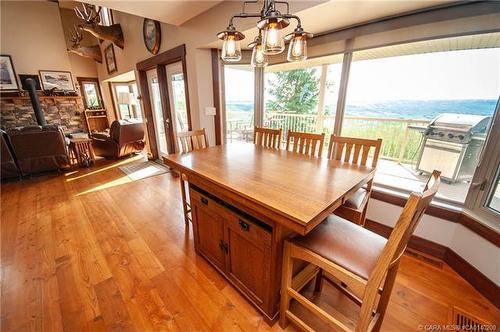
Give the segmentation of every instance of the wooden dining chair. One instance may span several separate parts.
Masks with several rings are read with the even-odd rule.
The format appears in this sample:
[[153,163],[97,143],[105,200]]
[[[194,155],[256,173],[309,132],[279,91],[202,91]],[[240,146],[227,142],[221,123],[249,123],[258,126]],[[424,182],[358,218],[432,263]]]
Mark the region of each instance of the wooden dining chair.
[[[197,130],[177,133],[179,153],[188,153],[192,151],[206,148],[209,146],[207,136],[204,128]],[[190,215],[191,211],[191,207],[187,199],[186,192],[187,192],[186,188],[187,180],[185,175],[181,173],[180,180],[183,209],[186,227],[190,223],[188,222],[192,222]]]
[[206,133],[204,127],[203,129],[184,132],[179,132],[177,133],[179,152],[182,153],[187,153],[196,150],[206,148],[208,147],[208,141]]
[[[373,150],[373,155],[371,161],[371,167],[375,168],[377,165],[382,143],[382,139],[375,139],[377,140],[337,136],[332,134],[330,138],[330,143],[327,158],[364,166],[367,164],[370,150]],[[334,213],[343,218],[362,226],[365,224],[366,214],[368,203],[372,188],[373,178],[366,186],[359,189],[338,208]]]
[[321,157],[325,135],[324,133],[320,134],[307,133],[301,132],[288,131],[286,145],[286,150],[307,155]]
[[[422,193],[411,193],[395,226],[388,239],[382,237],[335,215],[331,215],[306,236],[285,241],[284,247],[280,315],[280,327],[285,328],[290,321],[307,331],[313,331],[303,320],[290,311],[290,301],[293,299],[338,331],[353,331],[358,332],[379,331],[383,320],[396,277],[400,259],[414,230],[437,191],[440,183],[440,172],[434,171]],[[359,312],[351,317],[332,308],[328,312],[314,304],[300,293],[300,289],[316,276],[315,291],[321,292],[323,271],[332,277],[341,295],[351,300],[359,306]],[[293,263],[297,259],[309,263],[304,269],[293,277]]]
[[254,135],[253,140],[254,144],[270,148],[274,148],[279,149],[281,144],[282,128],[274,129],[254,126]]

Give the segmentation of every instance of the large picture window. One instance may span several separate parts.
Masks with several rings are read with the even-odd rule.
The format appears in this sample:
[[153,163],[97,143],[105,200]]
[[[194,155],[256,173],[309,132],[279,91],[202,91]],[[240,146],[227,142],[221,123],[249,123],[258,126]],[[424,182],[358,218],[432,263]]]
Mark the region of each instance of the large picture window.
[[[383,139],[374,183],[376,188],[404,194],[421,190],[433,169],[441,170],[443,181],[436,198],[441,204],[473,210],[489,211],[497,216],[499,207],[498,162],[492,164],[492,158],[499,154],[498,147],[491,147],[495,140],[487,139],[492,135],[498,143],[498,132],[490,133],[498,108],[500,85],[500,32],[415,42],[308,59],[302,62],[282,63],[266,66],[261,76],[255,77],[250,65],[224,65],[227,143],[239,140],[251,142],[254,118],[259,120],[264,127],[283,129],[282,149],[289,131],[296,131],[325,134],[323,157],[328,149],[330,134],[352,137],[378,139]],[[254,80],[263,81],[263,89],[255,90]],[[256,107],[253,100],[263,100],[262,107]]]
[[[404,190],[418,190],[433,169],[441,170],[444,183],[440,188],[439,197],[454,202],[463,203],[467,194],[494,113],[499,91],[499,66],[500,52],[499,48],[434,51],[435,42],[423,42],[419,45],[421,50],[430,52],[407,55],[397,55],[418,48],[413,44],[354,53],[350,71],[342,132],[343,136],[370,138],[383,138],[383,143],[375,181],[378,185],[391,187],[396,183]],[[447,45],[442,40],[440,45]]]

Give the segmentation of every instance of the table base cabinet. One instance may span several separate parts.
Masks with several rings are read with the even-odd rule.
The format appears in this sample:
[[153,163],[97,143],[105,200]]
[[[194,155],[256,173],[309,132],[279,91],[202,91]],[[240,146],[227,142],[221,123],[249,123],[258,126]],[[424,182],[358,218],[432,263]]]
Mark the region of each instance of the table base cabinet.
[[274,284],[275,280],[272,276],[271,261],[273,256],[272,243],[273,227],[256,219],[196,187],[190,185],[190,195],[196,252],[203,256],[213,265],[245,296],[264,314],[268,323],[274,320],[278,312],[278,295]]

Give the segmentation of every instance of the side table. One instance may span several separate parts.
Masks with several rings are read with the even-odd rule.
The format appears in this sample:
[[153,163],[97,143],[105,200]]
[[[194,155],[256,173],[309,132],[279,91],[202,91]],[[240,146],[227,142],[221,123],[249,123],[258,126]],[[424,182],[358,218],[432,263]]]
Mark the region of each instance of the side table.
[[92,140],[88,138],[70,138],[69,151],[70,163],[73,165],[87,166],[95,161],[95,155],[92,146]]

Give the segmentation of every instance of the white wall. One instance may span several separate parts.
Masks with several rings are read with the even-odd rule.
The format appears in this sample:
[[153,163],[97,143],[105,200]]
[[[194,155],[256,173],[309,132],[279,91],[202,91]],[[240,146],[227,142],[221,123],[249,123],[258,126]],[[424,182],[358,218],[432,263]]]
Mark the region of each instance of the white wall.
[[1,43],[0,52],[11,56],[17,74],[38,74],[38,70],[52,70],[71,71],[75,82],[77,76],[97,77],[96,67],[93,60],[80,57],[66,52],[70,45],[64,32],[64,26],[71,26],[74,22],[68,13],[60,12],[58,4],[54,2],[44,1],[0,1],[1,27]]
[[57,3],[45,1],[28,1],[24,2],[18,1],[1,1],[0,5],[1,11],[1,53],[11,55],[17,74],[38,74],[38,70],[58,70],[71,71],[71,66],[67,52],[61,20],[59,13],[59,8]]
[[[417,228],[414,235],[448,247],[480,271],[487,277],[498,285],[500,285],[500,249],[490,242],[470,230],[459,224],[455,223],[428,215],[424,215]],[[368,207],[367,218],[387,226],[393,227],[402,211],[402,207],[394,205],[374,199],[370,199]]]

